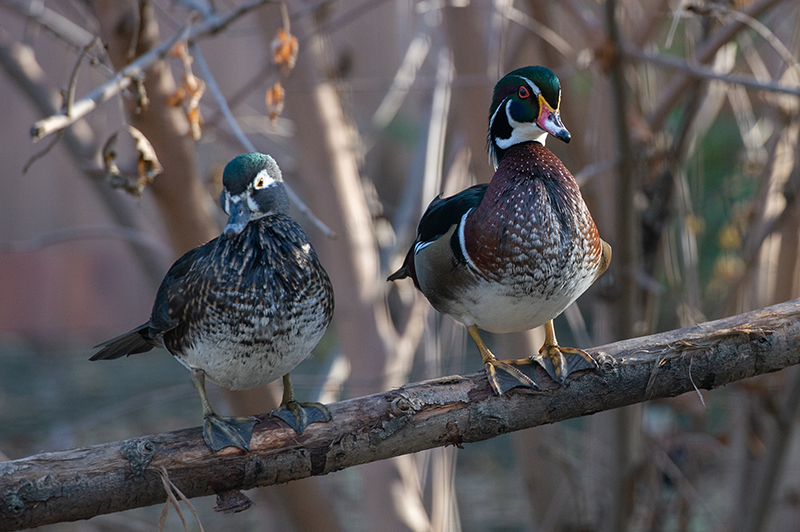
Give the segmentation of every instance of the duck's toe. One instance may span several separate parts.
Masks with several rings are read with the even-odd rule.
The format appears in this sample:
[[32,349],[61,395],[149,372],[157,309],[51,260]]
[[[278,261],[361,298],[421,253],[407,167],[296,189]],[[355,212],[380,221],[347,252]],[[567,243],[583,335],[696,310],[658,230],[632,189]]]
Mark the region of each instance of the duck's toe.
[[250,447],[250,442],[254,426],[258,422],[258,418],[254,417],[224,417],[211,413],[204,416],[203,431],[204,438],[208,446],[215,452],[232,445],[249,453]]
[[320,422],[324,423],[330,421],[332,417],[326,406],[320,403],[301,403],[295,400],[291,400],[280,405],[278,408],[271,411],[270,415],[277,417],[285,422],[299,434],[302,434],[307,426],[311,423]]
[[563,385],[570,374],[577,371],[586,370],[592,370],[598,367],[596,361],[586,352],[580,349],[565,347],[554,345],[549,346],[545,345],[540,351],[539,356],[532,356],[531,360],[541,365],[553,380]]
[[[485,361],[484,365],[486,369],[489,381],[496,394],[501,395],[513,388],[523,386],[537,389],[539,388],[534,379],[521,370],[527,365],[532,368],[531,361],[526,359],[511,361],[498,360],[493,358]],[[532,376],[534,372],[529,372]]]

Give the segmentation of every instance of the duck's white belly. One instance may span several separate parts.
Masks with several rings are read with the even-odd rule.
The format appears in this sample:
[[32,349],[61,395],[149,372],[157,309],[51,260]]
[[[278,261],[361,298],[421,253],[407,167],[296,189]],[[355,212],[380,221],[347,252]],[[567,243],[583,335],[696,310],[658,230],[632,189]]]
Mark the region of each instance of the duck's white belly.
[[208,378],[221,386],[233,390],[245,390],[264,385],[281,377],[293,370],[301,362],[307,358],[324,333],[326,327],[320,326],[318,331],[287,336],[293,341],[258,341],[252,336],[237,338],[228,331],[224,333],[206,334],[176,358],[187,368],[203,370]]
[[542,325],[560,314],[592,284],[594,275],[569,278],[564,285],[548,297],[543,295],[540,291],[528,290],[522,285],[511,285],[485,280],[465,288],[460,297],[448,302],[447,308],[442,310],[467,326],[475,325],[484,330],[495,333],[502,333],[526,331]]

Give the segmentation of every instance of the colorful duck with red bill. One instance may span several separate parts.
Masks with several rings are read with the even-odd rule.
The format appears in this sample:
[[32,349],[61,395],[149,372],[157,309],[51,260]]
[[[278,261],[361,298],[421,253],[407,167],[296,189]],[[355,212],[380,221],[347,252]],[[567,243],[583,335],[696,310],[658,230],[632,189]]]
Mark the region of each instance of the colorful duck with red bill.
[[[513,70],[496,84],[489,116],[488,150],[495,172],[489,184],[476,185],[448,198],[437,197],[430,203],[418,226],[417,236],[401,268],[387,278],[392,282],[409,276],[435,309],[463,323],[477,345],[493,389],[499,395],[517,386],[538,387],[528,366],[538,362],[551,378],[562,385],[571,372],[597,368],[596,362],[584,350],[558,346],[553,321],[609,267],[612,249],[601,238],[573,176],[562,163],[544,144],[548,135],[568,143],[571,137],[560,118],[561,86],[553,71],[537,65]],[[479,329],[499,334],[529,330],[545,324],[545,342],[539,352],[521,360],[498,360],[481,339]]]

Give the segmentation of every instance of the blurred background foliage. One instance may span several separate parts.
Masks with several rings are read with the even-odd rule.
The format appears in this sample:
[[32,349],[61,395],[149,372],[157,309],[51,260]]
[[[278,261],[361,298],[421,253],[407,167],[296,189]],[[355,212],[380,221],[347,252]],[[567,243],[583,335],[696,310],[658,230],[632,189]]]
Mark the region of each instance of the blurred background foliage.
[[[116,362],[89,364],[92,346],[146,321],[158,283],[175,257],[218,234],[222,215],[215,203],[222,166],[235,155],[253,148],[274,155],[294,192],[337,237],[332,238],[295,204],[294,217],[306,228],[335,284],[337,309],[333,325],[311,358],[292,373],[299,397],[332,401],[390,389],[405,382],[481,368],[477,351],[458,324],[433,312],[409,282],[390,285],[383,280],[401,261],[424,207],[438,192],[449,194],[492,177],[484,148],[491,88],[505,72],[536,63],[551,67],[563,82],[562,117],[574,140],[547,144],[575,174],[603,237],[615,248],[612,269],[555,323],[562,343],[584,347],[697,323],[799,297],[798,131],[800,127],[800,5],[794,0],[316,0],[290,2],[230,0],[66,1],[0,0],[0,106],[2,113],[0,224],[0,460],[198,425],[201,418],[188,373],[163,351]],[[533,429],[460,448],[439,449],[253,492],[255,509],[230,517],[213,513],[213,497],[195,501],[205,530],[565,531],[789,531],[800,522],[800,450],[793,430],[800,373],[794,368],[710,392],[683,396]],[[194,32],[188,45],[147,67],[144,77],[62,131],[31,144],[31,125],[90,93],[136,57],[184,31]],[[155,530],[161,508],[145,508],[52,527],[47,530]],[[209,390],[230,412],[266,412],[278,402],[272,386],[246,393]],[[503,358],[518,358],[540,347],[543,334],[489,335],[490,347]],[[136,126],[151,145],[164,172],[139,188],[138,150],[124,125]],[[115,173],[103,146],[116,134]],[[172,512],[167,529],[183,527]]]

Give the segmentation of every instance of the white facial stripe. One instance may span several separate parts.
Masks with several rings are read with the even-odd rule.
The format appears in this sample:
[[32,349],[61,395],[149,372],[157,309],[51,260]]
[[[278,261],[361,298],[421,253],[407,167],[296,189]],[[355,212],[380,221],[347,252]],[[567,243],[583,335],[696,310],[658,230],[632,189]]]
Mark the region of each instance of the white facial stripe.
[[260,209],[259,209],[258,205],[253,199],[249,193],[246,197],[247,199],[247,204],[249,209],[253,214],[258,213]]
[[276,182],[268,172],[267,169],[261,169],[255,177],[253,181],[253,185],[255,189],[263,189],[272,186],[276,184]]
[[512,145],[528,141],[535,141],[545,145],[547,133],[541,129],[536,121],[532,122],[519,122],[514,120],[510,113],[510,107],[511,101],[509,100],[505,107],[506,114],[509,124],[512,128],[512,133],[510,137],[506,139],[497,138],[496,141],[497,146],[502,149],[507,149]]
[[[529,86],[532,90],[534,96],[538,98],[541,93],[541,91],[537,85],[529,79],[524,77],[520,76]],[[556,107],[557,110],[560,106],[561,92],[559,89],[558,96],[558,101]]]
[[493,125],[496,117],[498,113],[503,107],[503,105],[502,104],[497,107],[497,108],[490,118],[489,124],[490,130]]
[[[540,93],[538,86],[528,79],[520,76],[531,88],[535,97],[538,97]],[[489,122],[491,128],[498,113],[504,106],[502,102],[492,115]],[[504,100],[506,109],[508,108],[509,101],[510,95]]]
[[538,95],[542,93],[541,92],[538,86],[533,82],[529,79],[522,76],[518,76],[526,82],[533,92],[534,96],[538,97]]

